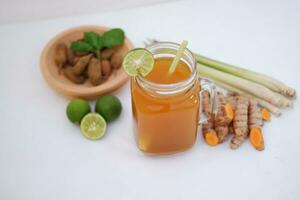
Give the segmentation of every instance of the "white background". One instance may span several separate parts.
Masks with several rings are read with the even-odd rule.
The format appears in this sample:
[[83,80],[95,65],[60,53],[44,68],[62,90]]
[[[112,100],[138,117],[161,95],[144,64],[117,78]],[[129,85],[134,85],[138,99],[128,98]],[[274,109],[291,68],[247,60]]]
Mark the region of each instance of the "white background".
[[20,22],[38,20],[51,18],[56,17],[69,16],[81,14],[91,13],[95,13],[111,11],[134,7],[143,6],[159,3],[174,1],[175,0],[0,0],[0,24],[4,24]]
[[255,151],[248,141],[235,151],[229,149],[229,142],[213,148],[209,147],[204,143],[200,134],[194,147],[189,151],[176,155],[161,157],[151,157],[143,155],[136,147],[133,136],[129,83],[115,93],[123,102],[123,111],[121,117],[109,126],[107,134],[101,141],[89,141],[82,136],[78,127],[70,123],[64,114],[68,101],[54,92],[45,82],[40,72],[39,59],[41,51],[47,42],[56,34],[67,28],[84,24],[96,24],[123,28],[136,46],[142,46],[142,41],[147,37],[178,42],[186,38],[190,43],[189,47],[194,51],[276,77],[300,91],[299,65],[300,51],[300,1],[202,1],[190,0],[120,11],[18,24],[0,26],[0,90],[2,95],[0,101],[0,200],[69,200],[95,199],[140,200],[219,199],[248,199],[293,200],[300,199],[300,157],[299,104],[297,99],[294,110],[285,110],[281,118],[273,118],[271,123],[264,126],[264,133],[266,149],[262,152]]

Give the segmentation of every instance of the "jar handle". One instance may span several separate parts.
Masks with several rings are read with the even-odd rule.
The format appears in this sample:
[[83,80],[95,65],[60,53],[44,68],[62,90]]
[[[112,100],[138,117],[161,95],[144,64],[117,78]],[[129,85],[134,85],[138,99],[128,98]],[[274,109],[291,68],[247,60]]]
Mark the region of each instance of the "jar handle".
[[200,97],[199,98],[199,107],[200,111],[199,112],[199,116],[200,120],[198,121],[198,125],[200,125],[207,122],[208,118],[203,112],[203,105],[202,107],[203,101],[203,95],[202,95],[205,91],[209,92],[210,96],[210,103],[211,105],[210,112],[213,113],[214,109],[215,94],[216,88],[214,83],[210,79],[204,78],[198,78],[198,79],[201,89],[199,93]]

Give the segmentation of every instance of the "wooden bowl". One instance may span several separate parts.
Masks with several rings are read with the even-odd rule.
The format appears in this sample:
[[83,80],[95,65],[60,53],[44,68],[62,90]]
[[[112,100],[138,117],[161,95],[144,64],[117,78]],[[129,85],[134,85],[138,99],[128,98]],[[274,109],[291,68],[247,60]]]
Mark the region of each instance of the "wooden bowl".
[[[76,98],[93,99],[103,94],[111,92],[119,88],[126,83],[129,78],[121,66],[118,70],[113,70],[113,72],[110,76],[108,80],[97,86],[93,86],[88,80],[83,84],[76,84],[72,82],[63,75],[63,73],[59,73],[58,68],[55,63],[54,58],[56,46],[60,43],[64,42],[66,43],[74,41],[83,38],[83,33],[91,31],[101,34],[106,31],[111,29],[107,27],[95,26],[80,26],[65,31],[59,34],[51,40],[48,43],[42,52],[40,60],[41,68],[44,77],[50,86],[56,91],[62,95],[71,98]],[[125,41],[121,51],[125,54],[131,49],[133,48],[133,45],[129,39],[125,37]]]

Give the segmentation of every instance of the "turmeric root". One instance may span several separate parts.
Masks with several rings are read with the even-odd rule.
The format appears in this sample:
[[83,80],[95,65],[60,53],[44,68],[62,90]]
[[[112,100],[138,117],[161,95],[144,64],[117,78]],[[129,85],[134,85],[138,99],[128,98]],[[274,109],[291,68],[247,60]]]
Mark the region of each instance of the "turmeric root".
[[228,134],[234,134],[234,132],[233,123],[231,122],[228,127]]
[[227,138],[229,131],[228,126],[232,120],[233,118],[233,111],[231,105],[228,103],[226,103],[224,95],[222,93],[218,92],[216,97],[217,99],[216,106],[217,104],[217,113],[215,117],[215,130],[217,134],[219,141],[219,143],[223,143]]
[[89,79],[93,86],[94,85],[98,85],[100,84],[102,80],[101,77],[102,79],[101,68],[101,61],[98,59],[93,57],[90,61],[88,67],[88,73]]
[[231,104],[229,103],[227,103],[225,104],[223,110],[224,108],[225,119],[227,123],[227,124],[231,122],[233,120],[234,116],[234,112]]
[[252,100],[250,100],[249,103],[249,109],[248,125],[250,129],[250,141],[254,148],[258,150],[262,150],[264,149],[264,145],[263,136],[261,131],[262,123],[262,118],[260,110],[256,101]]
[[204,115],[205,113],[207,117],[208,116],[212,114],[212,107],[210,95],[208,91],[204,91],[202,95],[202,109],[204,113]]
[[220,117],[220,121],[225,123],[228,124],[233,120],[234,116],[233,108],[231,104],[226,102],[226,100],[224,96],[221,92],[218,92],[216,97],[217,99],[217,114],[219,113],[220,115],[216,117]]
[[226,100],[231,106],[234,113],[236,105],[237,100],[237,96],[233,93],[229,93],[226,98]]
[[92,54],[88,54],[88,55],[83,56],[79,58],[79,59],[76,63],[73,68],[73,73],[76,75],[81,75],[84,71],[89,63],[90,60],[92,56]]
[[249,100],[249,106],[248,111],[249,115],[248,120],[248,125],[250,129],[253,128],[261,128],[262,124],[262,118],[260,110],[256,101],[253,100]]
[[61,71],[61,70],[67,62],[67,55],[68,49],[66,45],[62,43],[61,43],[59,44],[58,44],[56,48],[55,55],[54,59],[57,66],[58,66],[59,72]]
[[230,146],[232,149],[236,149],[241,146],[241,145],[246,139],[248,135],[249,130],[248,129],[248,110],[249,102],[247,98],[240,96],[237,97],[237,102],[235,110],[235,116],[233,120],[234,133],[234,137],[232,138]]
[[265,109],[267,108],[262,108],[261,111],[261,115],[263,120],[268,121],[268,122],[271,121],[271,116],[269,110]]
[[202,125],[202,130],[203,136],[205,140],[208,145],[213,146],[217,145],[219,142],[219,140],[216,133],[214,129],[214,117],[212,113],[211,114],[212,107],[209,94],[206,90],[205,92],[203,92],[202,100],[203,112],[207,115],[208,119],[207,122]]

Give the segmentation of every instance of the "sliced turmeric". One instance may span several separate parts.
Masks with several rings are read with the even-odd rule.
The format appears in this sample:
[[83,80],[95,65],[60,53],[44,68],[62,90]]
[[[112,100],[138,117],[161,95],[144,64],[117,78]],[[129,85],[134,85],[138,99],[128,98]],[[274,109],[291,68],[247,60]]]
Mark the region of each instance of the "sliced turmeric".
[[252,128],[250,132],[250,142],[255,149],[259,151],[265,150],[264,149],[264,141],[262,133],[260,128]]
[[218,138],[214,130],[211,132],[207,132],[205,138],[206,143],[210,146],[216,146],[218,143]]
[[208,119],[207,122],[202,125],[202,130],[203,136],[207,144],[211,146],[216,146],[219,142],[216,132],[214,129],[214,115],[211,113],[212,107],[210,99],[210,94],[206,91],[204,92],[203,92],[202,96],[203,102],[202,100],[203,112],[207,115]]
[[212,114],[208,119],[208,121],[207,122],[203,124],[202,130],[203,132],[203,136],[207,144],[211,146],[215,146],[219,143],[219,139],[216,132],[213,128],[213,123],[214,119]]
[[265,109],[267,108],[262,108],[261,110],[261,114],[262,118],[264,121],[269,121],[267,122],[271,121],[271,116],[269,110]]
[[232,149],[236,149],[241,146],[241,144],[245,141],[247,137],[249,132],[248,125],[248,110],[249,102],[247,98],[240,96],[237,97],[237,102],[235,110],[235,116],[233,120],[234,133],[234,137],[232,138],[230,146]]

